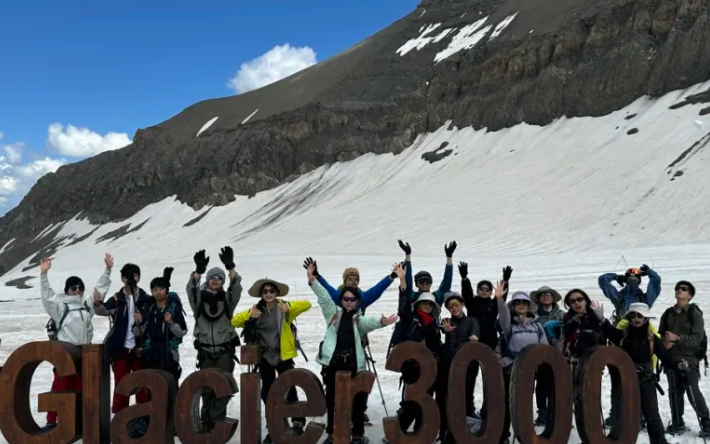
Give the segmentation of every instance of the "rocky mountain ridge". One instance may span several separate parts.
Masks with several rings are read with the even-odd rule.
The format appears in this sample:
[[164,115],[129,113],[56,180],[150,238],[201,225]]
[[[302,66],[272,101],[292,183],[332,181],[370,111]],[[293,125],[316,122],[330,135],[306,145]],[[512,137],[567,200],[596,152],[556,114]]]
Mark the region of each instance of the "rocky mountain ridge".
[[[80,215],[97,224],[123,220],[146,206],[173,195],[195,208],[229,203],[237,195],[250,195],[275,187],[324,164],[350,160],[366,153],[398,153],[409,146],[419,134],[435,130],[449,120],[459,127],[487,128],[490,132],[522,123],[545,125],[560,117],[604,115],[644,95],[657,96],[710,79],[710,0],[541,0],[533,3],[520,0],[424,0],[411,14],[339,55],[269,86],[242,95],[201,101],[161,124],[137,131],[131,146],[59,168],[58,172],[42,177],[18,206],[0,219],[0,246],[14,240],[0,255],[0,274],[53,242],[51,231],[33,243],[34,237],[48,226]],[[206,123],[217,116],[213,124],[200,133]]]

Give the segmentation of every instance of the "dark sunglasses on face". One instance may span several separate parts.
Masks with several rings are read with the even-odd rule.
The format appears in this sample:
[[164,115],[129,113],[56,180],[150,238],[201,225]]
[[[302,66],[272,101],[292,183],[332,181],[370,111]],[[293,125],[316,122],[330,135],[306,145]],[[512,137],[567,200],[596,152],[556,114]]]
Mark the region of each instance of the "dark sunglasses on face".
[[479,287],[479,289],[478,290],[482,292],[490,292],[491,290],[490,288],[486,287]]
[[425,285],[430,285],[432,284],[432,280],[428,279],[421,279],[417,281],[418,284]]
[[84,291],[84,286],[74,285],[70,287],[69,286],[69,290],[74,292],[79,291]]
[[458,308],[462,306],[462,304],[458,301],[453,301],[448,304],[448,307],[449,309],[454,308]]
[[513,300],[513,305],[529,305],[529,302],[525,300],[515,300],[514,302]]
[[354,297],[346,296],[342,298],[344,302],[351,303],[353,303],[357,301],[358,300]]
[[675,291],[679,291],[679,290],[683,292],[688,292],[689,290],[690,289],[686,286],[680,286],[676,287]]
[[272,288],[264,288],[261,293],[264,295],[269,294],[276,294],[276,289]]
[[636,319],[636,318],[640,319],[644,319],[645,317],[639,313],[633,312],[634,313],[629,313],[628,318],[631,319]]
[[217,280],[222,281],[222,277],[219,275],[215,275],[210,278],[212,280]]
[[583,297],[577,297],[579,298],[570,299],[569,302],[571,304],[580,303],[585,300],[584,299]]

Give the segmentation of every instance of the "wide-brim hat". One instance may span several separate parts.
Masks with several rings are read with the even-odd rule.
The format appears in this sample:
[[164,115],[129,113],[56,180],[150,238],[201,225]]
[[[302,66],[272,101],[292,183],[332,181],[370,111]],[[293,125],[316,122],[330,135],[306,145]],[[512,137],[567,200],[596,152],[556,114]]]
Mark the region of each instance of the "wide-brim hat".
[[548,293],[552,294],[554,303],[557,303],[562,300],[562,296],[555,290],[547,286],[544,286],[530,293],[530,300],[536,304],[539,304],[539,295],[544,293]]
[[248,290],[248,294],[253,297],[261,298],[260,292],[262,287],[266,284],[270,284],[277,288],[281,297],[286,296],[288,293],[289,289],[288,285],[279,282],[272,279],[266,278],[257,280]]
[[648,305],[644,303],[631,303],[625,315],[625,317],[630,313],[635,312],[640,314],[646,318],[651,319],[655,319],[655,316],[652,316]]
[[524,292],[518,291],[513,294],[511,300],[507,304],[509,310],[514,310],[514,301],[519,300],[529,301],[529,306],[528,311],[535,313],[537,310],[537,304],[531,300],[531,298]]
[[426,301],[430,302],[434,305],[435,309],[435,313],[438,314],[441,312],[441,308],[437,301],[435,296],[431,293],[429,292],[425,292],[427,293],[422,293],[412,305],[414,309],[418,303]]

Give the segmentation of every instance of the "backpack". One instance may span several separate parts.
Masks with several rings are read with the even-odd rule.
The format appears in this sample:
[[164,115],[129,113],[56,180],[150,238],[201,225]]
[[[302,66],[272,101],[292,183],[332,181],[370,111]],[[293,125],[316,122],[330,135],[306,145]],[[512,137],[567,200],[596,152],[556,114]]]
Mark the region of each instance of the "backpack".
[[[514,359],[519,352],[513,352],[508,350],[507,346],[507,342],[505,338],[505,334],[502,334],[502,330],[499,323],[497,323],[497,328],[501,333],[499,344],[499,352],[501,357],[508,357]],[[532,324],[535,328],[538,336],[538,343],[540,343],[542,338],[546,336],[544,329],[540,323],[533,321]],[[508,332],[511,337],[517,334],[523,333],[528,331],[519,331],[521,330],[512,331],[513,324],[512,322]]]
[[58,325],[50,316],[50,318],[45,327],[48,337],[50,341],[54,341],[58,340],[58,334],[61,329],[66,318],[71,311],[86,311],[90,313],[90,308],[85,300],[81,307],[77,308],[70,309],[66,301],[64,304],[64,311]]

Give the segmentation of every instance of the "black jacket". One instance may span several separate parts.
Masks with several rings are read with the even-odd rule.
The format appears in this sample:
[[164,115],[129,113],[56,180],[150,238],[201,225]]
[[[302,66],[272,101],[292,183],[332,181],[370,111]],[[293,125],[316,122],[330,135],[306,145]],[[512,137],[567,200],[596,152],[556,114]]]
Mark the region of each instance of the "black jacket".
[[480,333],[480,328],[477,320],[473,317],[464,316],[457,318],[453,317],[449,319],[450,325],[457,327],[452,331],[445,334],[445,342],[443,348],[443,355],[450,360],[454,357],[458,349],[470,341],[470,337],[474,335],[479,337]]

